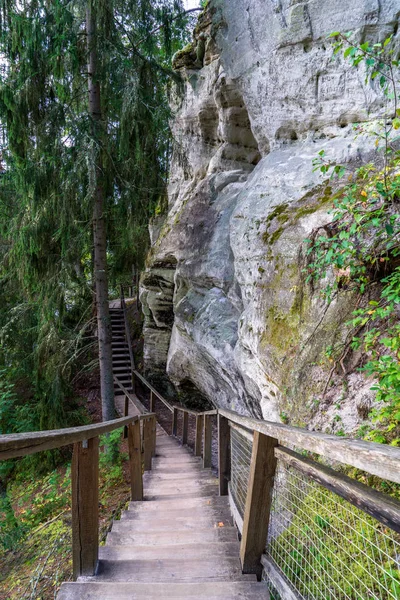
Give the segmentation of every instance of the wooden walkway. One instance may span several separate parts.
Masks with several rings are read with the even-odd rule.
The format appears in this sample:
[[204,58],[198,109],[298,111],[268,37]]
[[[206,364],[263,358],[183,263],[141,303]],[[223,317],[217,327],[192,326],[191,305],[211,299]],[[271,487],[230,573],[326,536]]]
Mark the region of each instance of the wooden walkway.
[[152,470],[146,473],[144,479],[145,500],[141,502],[131,502],[119,521],[114,521],[111,532],[107,536],[106,545],[100,548],[99,563],[96,575],[90,578],[80,578],[76,583],[63,583],[57,600],[158,600],[162,599],[253,600],[265,600],[269,597],[266,584],[257,582],[255,575],[243,575],[240,564],[238,535],[229,511],[227,497],[218,496],[218,481],[209,469],[203,469],[201,461],[158,427],[156,453]]

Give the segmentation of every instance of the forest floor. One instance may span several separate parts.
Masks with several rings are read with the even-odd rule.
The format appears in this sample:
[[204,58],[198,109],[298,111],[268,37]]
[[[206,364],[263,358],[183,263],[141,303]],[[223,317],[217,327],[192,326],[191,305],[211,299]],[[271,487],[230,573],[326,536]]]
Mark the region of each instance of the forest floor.
[[[53,600],[62,582],[72,579],[71,501],[70,462],[71,452],[68,448],[63,465],[40,475],[40,464],[31,470],[29,475],[19,473],[8,486],[6,496],[0,505],[0,600]],[[114,518],[118,518],[130,498],[129,473],[127,457],[127,445],[124,440],[121,444],[120,462],[113,463],[105,452],[100,452],[100,480],[99,485],[100,539],[103,543]],[[98,389],[90,385],[86,392],[88,417],[91,422],[101,421],[101,409]]]

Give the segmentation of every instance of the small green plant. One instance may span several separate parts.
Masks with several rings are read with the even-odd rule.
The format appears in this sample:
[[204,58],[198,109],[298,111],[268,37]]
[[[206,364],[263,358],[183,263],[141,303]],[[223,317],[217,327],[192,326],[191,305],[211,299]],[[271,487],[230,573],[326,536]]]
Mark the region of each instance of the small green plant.
[[289,423],[289,418],[287,414],[283,411],[282,410],[280,414],[280,418],[282,422],[282,423],[287,424]]

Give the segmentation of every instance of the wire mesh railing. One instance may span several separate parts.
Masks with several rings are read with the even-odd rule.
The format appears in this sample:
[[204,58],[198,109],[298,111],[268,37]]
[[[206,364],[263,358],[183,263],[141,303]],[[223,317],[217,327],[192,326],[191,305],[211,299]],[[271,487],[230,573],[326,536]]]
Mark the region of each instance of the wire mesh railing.
[[243,518],[244,516],[248,486],[252,453],[252,434],[242,431],[235,427],[231,427],[231,469],[230,492],[239,514]]
[[[289,465],[279,462],[274,486],[267,545],[267,553],[296,592],[298,597],[310,600],[400,600],[400,535]],[[278,600],[279,594],[270,581],[271,598]]]

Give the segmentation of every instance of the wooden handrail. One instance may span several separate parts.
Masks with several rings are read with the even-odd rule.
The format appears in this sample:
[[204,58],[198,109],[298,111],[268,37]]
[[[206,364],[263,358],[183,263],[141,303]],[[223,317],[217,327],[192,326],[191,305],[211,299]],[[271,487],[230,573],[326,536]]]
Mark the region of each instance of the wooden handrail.
[[146,413],[146,409],[138,399],[128,391],[118,378],[114,375],[113,378],[114,382],[121,390],[129,401],[132,402],[139,412],[143,415]]
[[22,457],[45,450],[53,449],[98,437],[98,436],[128,425],[140,417],[134,416],[117,419],[102,423],[85,426],[53,430],[31,432],[15,434],[6,434],[0,435],[0,460]]
[[133,373],[151,392],[158,397],[161,402],[172,412],[173,412],[173,406],[155,389],[140,373],[136,370],[134,370]]
[[287,445],[303,449],[368,472],[379,477],[400,484],[400,449],[387,445],[339,437],[273,422],[266,421],[240,415],[227,409],[219,409],[219,413],[238,425],[242,426],[246,429],[256,431],[262,434],[279,440],[281,445]]

